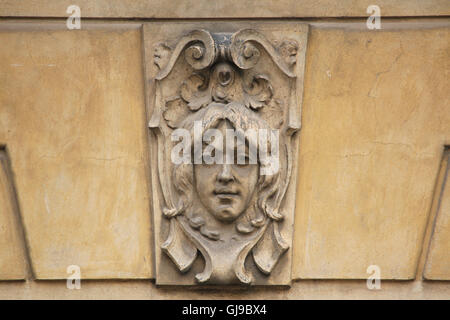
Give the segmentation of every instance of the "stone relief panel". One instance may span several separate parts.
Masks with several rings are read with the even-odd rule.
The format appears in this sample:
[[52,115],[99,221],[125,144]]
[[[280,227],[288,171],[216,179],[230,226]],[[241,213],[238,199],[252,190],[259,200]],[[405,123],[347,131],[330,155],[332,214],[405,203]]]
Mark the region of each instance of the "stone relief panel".
[[291,280],[292,235],[294,218],[298,140],[297,133],[301,126],[301,104],[304,64],[308,29],[306,25],[274,24],[262,27],[212,23],[208,25],[184,24],[167,29],[160,25],[149,24],[144,27],[144,32],[149,118],[152,170],[153,213],[155,237],[156,283],[168,285],[194,285],[198,284],[227,285],[288,285]]

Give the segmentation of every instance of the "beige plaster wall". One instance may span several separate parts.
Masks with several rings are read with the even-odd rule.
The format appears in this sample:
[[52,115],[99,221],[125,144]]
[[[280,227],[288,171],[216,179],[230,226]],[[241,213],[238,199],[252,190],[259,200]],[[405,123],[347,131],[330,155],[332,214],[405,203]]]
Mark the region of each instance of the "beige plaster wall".
[[72,264],[81,266],[84,278],[147,278],[152,276],[151,257],[149,195],[147,180],[147,142],[145,132],[145,113],[140,33],[138,29],[79,31],[34,31],[0,32],[0,123],[0,142],[8,146],[25,230],[29,240],[31,260],[36,279],[66,278],[66,268]]
[[[449,27],[428,29],[390,30],[372,32],[362,28],[323,28],[319,26],[310,32],[305,80],[304,97],[295,229],[294,275],[299,278],[365,278],[368,265],[379,265],[383,279],[414,279],[431,205],[434,186],[445,143],[450,141],[449,57],[450,45]],[[450,253],[446,243],[447,252],[441,252],[441,257],[446,260]]]

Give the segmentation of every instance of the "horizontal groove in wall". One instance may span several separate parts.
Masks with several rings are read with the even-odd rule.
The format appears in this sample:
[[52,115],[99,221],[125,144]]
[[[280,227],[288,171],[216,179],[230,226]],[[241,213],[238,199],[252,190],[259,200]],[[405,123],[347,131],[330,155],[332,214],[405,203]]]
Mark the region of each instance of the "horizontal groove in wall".
[[367,8],[375,4],[379,6],[381,17],[398,16],[435,16],[450,15],[450,2],[446,0],[379,0],[375,3],[371,0],[343,0],[339,1],[331,0],[285,0],[281,1],[265,0],[250,0],[244,1],[238,0],[220,1],[200,0],[196,1],[182,0],[174,0],[169,2],[162,0],[79,0],[75,3],[70,0],[50,1],[18,0],[3,0],[0,4],[0,16],[25,17],[47,16],[52,17],[67,17],[67,7],[75,4],[80,7],[82,16],[100,18],[249,18],[288,18],[311,17],[368,17]]

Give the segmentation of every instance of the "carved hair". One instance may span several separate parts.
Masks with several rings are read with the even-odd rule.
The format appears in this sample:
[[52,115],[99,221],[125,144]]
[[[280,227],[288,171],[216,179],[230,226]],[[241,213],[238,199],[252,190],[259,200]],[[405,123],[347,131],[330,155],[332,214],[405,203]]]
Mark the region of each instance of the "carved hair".
[[[193,140],[194,121],[201,121],[203,130],[212,128],[216,128],[224,121],[228,120],[235,130],[243,130],[244,132],[253,128],[256,132],[261,129],[270,130],[270,126],[261,118],[255,112],[250,110],[242,104],[234,102],[228,104],[212,103],[206,107],[192,114],[181,123],[179,127],[189,130]],[[266,222],[266,217],[276,220],[280,220],[283,217],[277,212],[278,208],[274,207],[276,195],[279,190],[280,178],[279,169],[277,172],[271,175],[259,175],[257,191],[257,198],[253,206],[253,210],[248,210],[244,213],[246,218],[236,225],[238,231],[244,233],[250,233],[256,228],[263,226]],[[192,163],[182,163],[174,166],[173,171],[173,180],[175,188],[180,195],[180,200],[177,206],[177,212],[175,215],[184,213],[192,207],[193,201],[194,168]],[[264,161],[258,156],[257,160],[259,165],[263,165]],[[256,143],[251,141],[246,136],[246,143]],[[195,145],[192,140],[191,146]],[[271,149],[269,140],[269,150]],[[205,236],[209,237],[206,233]]]

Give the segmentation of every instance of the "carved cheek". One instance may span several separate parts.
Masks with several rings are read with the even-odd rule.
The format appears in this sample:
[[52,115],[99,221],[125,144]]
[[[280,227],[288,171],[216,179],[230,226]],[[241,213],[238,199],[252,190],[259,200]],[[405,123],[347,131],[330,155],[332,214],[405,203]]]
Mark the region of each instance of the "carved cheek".
[[196,181],[197,189],[200,194],[204,194],[209,193],[213,190],[216,179],[219,172],[219,168],[215,165],[207,165],[196,165],[194,170],[195,170]]
[[238,185],[246,195],[251,195],[253,192],[257,182],[258,178],[258,174],[259,166],[257,165],[247,165],[243,166],[235,165],[233,167],[233,173],[235,177],[235,181],[236,181]]

